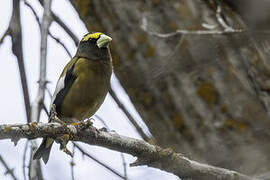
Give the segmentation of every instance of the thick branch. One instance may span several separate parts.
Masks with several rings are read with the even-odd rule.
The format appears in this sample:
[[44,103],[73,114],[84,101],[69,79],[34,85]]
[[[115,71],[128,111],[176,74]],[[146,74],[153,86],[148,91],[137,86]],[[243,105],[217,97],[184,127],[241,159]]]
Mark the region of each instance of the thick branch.
[[130,154],[138,158],[136,162],[132,164],[133,166],[142,165],[146,165],[173,173],[181,178],[203,179],[232,180],[236,179],[239,180],[248,180],[255,179],[239,173],[237,172],[200,163],[191,160],[185,157],[181,153],[176,153],[169,149],[163,149],[157,146],[148,143],[144,141],[116,134],[117,133],[108,132],[99,130],[92,126],[90,120],[76,125],[69,125],[65,126],[55,123],[49,123],[45,124],[39,123],[22,124],[8,125],[0,125],[0,139],[9,139],[16,141],[22,138],[34,139],[40,137],[51,137],[57,139],[58,136],[69,134],[70,140],[79,141],[92,145],[97,145],[121,152]]

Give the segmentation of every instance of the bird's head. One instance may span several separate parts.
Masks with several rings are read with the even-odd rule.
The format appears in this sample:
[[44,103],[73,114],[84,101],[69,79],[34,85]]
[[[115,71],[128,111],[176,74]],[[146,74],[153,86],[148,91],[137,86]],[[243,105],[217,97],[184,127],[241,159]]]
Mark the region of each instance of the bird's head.
[[87,58],[95,60],[103,59],[108,57],[109,55],[109,50],[108,46],[110,41],[112,41],[112,38],[102,33],[98,32],[92,32],[85,35],[80,42],[78,48],[76,55],[78,56]]

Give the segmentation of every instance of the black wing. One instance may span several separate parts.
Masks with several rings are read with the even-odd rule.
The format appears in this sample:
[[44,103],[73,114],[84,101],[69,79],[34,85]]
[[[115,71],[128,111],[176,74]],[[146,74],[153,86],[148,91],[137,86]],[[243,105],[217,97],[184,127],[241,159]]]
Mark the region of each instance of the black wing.
[[58,94],[56,96],[55,101],[54,99],[53,104],[55,104],[56,108],[56,112],[58,116],[61,116],[62,114],[61,109],[62,103],[69,90],[76,79],[77,78],[73,73],[74,67],[76,63],[76,61],[68,71],[67,71],[64,82],[64,88],[60,90]]

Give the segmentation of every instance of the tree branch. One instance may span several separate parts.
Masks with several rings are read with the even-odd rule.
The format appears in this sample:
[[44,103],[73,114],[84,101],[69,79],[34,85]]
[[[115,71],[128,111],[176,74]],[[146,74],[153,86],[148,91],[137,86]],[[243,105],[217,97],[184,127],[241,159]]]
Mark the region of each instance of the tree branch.
[[[41,166],[41,164],[39,160],[37,161],[33,161],[32,158],[34,153],[37,148],[37,144],[36,141],[31,141],[30,157],[29,160],[29,167],[28,165],[29,169],[28,174],[29,180],[41,180],[45,179],[43,177]],[[15,140],[14,142],[16,142]]]
[[125,158],[123,153],[120,153],[122,160],[123,165],[124,177],[125,180],[128,180],[127,170],[127,166]]
[[26,167],[27,169],[26,162],[26,157],[28,146],[28,142],[30,141],[26,141],[26,142],[23,155],[23,164],[22,168],[23,170],[23,174],[24,180],[27,180],[26,175]]
[[70,164],[71,170],[71,174],[72,180],[75,180],[75,175],[74,168],[75,164],[74,159],[75,145],[73,143],[72,152],[72,158]]
[[8,165],[2,157],[0,154],[0,161],[6,169],[6,170],[5,174],[10,174],[14,180],[17,180],[16,175],[15,177],[13,170],[14,172],[14,169],[10,169]]
[[[152,139],[146,135],[148,134],[145,134],[143,130],[140,126],[128,111],[126,108],[121,102],[112,88],[110,88],[109,91],[109,93],[114,100],[118,106],[126,116],[128,119],[132,124],[135,128],[139,134],[144,140],[148,142],[149,141]],[[153,136],[152,141],[155,141]]]
[[[41,36],[40,57],[40,66],[39,85],[38,92],[36,97],[31,107],[31,122],[39,122],[41,110],[44,104],[45,91],[47,82],[46,79],[46,67],[47,47],[47,42],[48,30],[51,23],[50,13],[51,1],[52,0],[44,0],[44,9],[40,31],[41,31]],[[40,161],[34,161],[30,158],[29,163],[29,178],[32,179],[43,179]],[[32,142],[31,156],[29,156],[32,157],[34,151],[37,147],[37,145],[35,141]]]
[[141,29],[150,35],[155,36],[161,38],[167,38],[178,35],[222,35],[231,34],[242,33],[246,31],[243,29],[235,29],[229,28],[222,30],[183,30],[179,29],[174,32],[168,33],[160,33],[152,31],[148,29],[148,22],[146,17],[144,16],[142,19]]
[[0,139],[10,139],[13,141],[17,141],[22,138],[34,139],[40,137],[51,137],[57,140],[61,135],[68,135],[70,140],[83,142],[92,145],[97,145],[117,151],[130,154],[137,157],[136,162],[131,164],[132,166],[145,165],[152,167],[158,168],[165,171],[173,173],[181,178],[203,179],[232,180],[249,180],[256,179],[239,173],[237,172],[204,164],[191,160],[179,153],[175,153],[170,149],[163,149],[157,146],[148,143],[144,141],[116,134],[116,133],[99,130],[92,126],[91,121],[86,121],[76,124],[78,125],[62,125],[55,123],[45,123],[47,124],[39,123],[22,124],[6,125],[0,125]]
[[41,26],[41,38],[40,57],[40,69],[39,84],[38,93],[32,105],[31,114],[31,122],[39,122],[40,112],[42,108],[42,104],[44,103],[45,92],[47,80],[46,82],[46,67],[47,47],[47,42],[48,30],[51,23],[50,14],[51,0],[45,0],[44,3],[44,11]]
[[[51,12],[51,16],[56,23],[66,31],[66,32],[73,40],[76,46],[79,44],[79,40],[76,36],[67,26],[54,12]],[[43,7],[44,5],[44,4],[42,0],[39,0],[40,3]]]
[[[48,31],[48,35],[63,47],[66,52],[70,58],[72,57],[70,51],[69,53],[68,49],[64,43],[58,38],[53,35],[52,34],[49,29]],[[24,1],[25,4],[28,8],[29,6],[29,8],[35,17],[40,29],[41,29],[41,26],[39,18],[36,12],[32,6],[26,1]]]
[[74,145],[81,153],[94,161],[104,167],[111,172],[122,179],[125,179],[125,177],[123,176],[115,170],[110,167],[96,158],[92,155],[83,150],[83,148],[76,143],[73,143]]
[[28,124],[30,121],[30,102],[29,93],[25,69],[23,56],[22,41],[22,36],[20,16],[20,1],[16,0],[13,0],[13,11],[11,20],[7,31],[6,32],[11,36],[12,40],[12,50],[13,54],[17,57],[18,64],[20,75],[21,82],[24,98],[25,107],[27,120]]
[[0,39],[0,43],[1,45],[6,36],[10,35],[10,34],[9,30],[10,32],[9,28],[8,26],[8,28],[4,33],[2,37]]
[[[87,155],[87,156],[93,160],[106,168],[111,171],[115,174],[122,178],[123,179],[127,180],[126,165],[125,160],[123,154],[124,153],[119,153],[121,154],[122,162],[123,162],[124,176],[121,175],[114,170],[110,167],[108,166],[104,163],[93,157],[89,157],[90,156],[92,155],[88,154]],[[95,114],[95,118],[96,116],[102,124],[103,124],[107,131],[109,130],[110,132],[110,129],[106,123],[99,115]],[[82,150],[81,152],[84,154],[84,153]],[[79,148],[78,148],[79,150],[81,149]]]

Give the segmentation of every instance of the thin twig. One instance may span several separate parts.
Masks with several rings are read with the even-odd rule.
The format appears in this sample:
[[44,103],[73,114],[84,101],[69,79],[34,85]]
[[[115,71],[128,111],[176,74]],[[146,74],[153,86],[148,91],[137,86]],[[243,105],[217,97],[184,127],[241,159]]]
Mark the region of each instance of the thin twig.
[[76,36],[70,29],[71,28],[68,28],[65,24],[56,14],[52,12],[52,18],[53,18],[55,22],[57,22],[60,27],[62,27],[73,40],[76,46],[78,46],[79,42],[78,38]]
[[59,38],[57,38],[51,34],[50,30],[49,32],[49,36],[62,46],[70,58],[73,56],[71,54],[64,43],[62,42],[61,41]]
[[41,180],[45,179],[43,177],[40,161],[33,161],[33,159],[32,159],[34,151],[38,148],[37,147],[36,141],[30,141],[31,143],[30,156],[29,160],[29,164],[28,168],[29,166],[28,174],[29,180]]
[[174,32],[168,33],[160,33],[152,31],[151,32],[148,28],[148,22],[145,16],[144,18],[143,16],[142,20],[141,29],[150,35],[155,36],[161,38],[167,38],[178,35],[224,35],[231,34],[242,33],[246,31],[242,29],[234,29],[216,30],[183,30],[179,29]]
[[46,86],[46,90],[50,98],[51,100],[52,98],[52,93],[51,93],[49,88],[47,87]]
[[27,180],[26,175],[26,167],[27,169],[26,162],[26,157],[28,146],[28,142],[30,141],[26,141],[26,142],[23,155],[23,172],[24,180]]
[[[70,58],[71,56],[72,58],[71,54],[65,44],[58,38],[53,35],[52,34],[49,29],[48,34],[49,36],[62,46]],[[36,22],[38,23],[40,30],[41,28],[41,26],[39,18],[33,7],[25,0],[24,1],[25,5],[30,8],[31,12],[32,12],[36,19]]]
[[0,39],[0,43],[1,45],[6,36],[10,35],[10,31],[9,33],[10,30],[9,29],[9,26],[3,35]]
[[[120,153],[122,160],[123,167],[124,171],[124,179],[127,180],[127,174],[126,163],[125,158],[123,154],[124,153]],[[106,129],[110,131],[110,128],[109,127],[103,119],[103,117],[102,119],[99,115],[95,114],[95,115],[100,121],[104,126]]]
[[10,169],[8,165],[5,161],[1,155],[0,156],[0,162],[2,163],[6,170],[5,174],[9,174],[14,180],[17,180],[16,176],[14,174],[14,169]]
[[75,180],[74,168],[75,164],[74,159],[75,145],[73,143],[72,152],[72,158],[70,164],[71,170],[71,174],[72,180]]
[[216,17],[218,22],[222,27],[224,30],[225,31],[234,31],[234,29],[230,26],[229,26],[225,20],[225,18],[222,13],[222,10],[221,5],[217,4]]
[[84,149],[77,144],[78,143],[73,143],[76,148],[84,155],[88,157],[97,163],[104,167],[111,172],[119,177],[123,179],[124,179],[126,178],[115,170],[110,167],[96,158],[94,156],[83,150]]
[[103,119],[103,118],[96,114],[95,115],[98,119],[104,126],[106,129],[110,130],[110,129],[106,123]]
[[114,100],[118,106],[126,116],[128,119],[133,125],[136,129],[140,136],[146,141],[148,141],[148,140],[152,138],[150,138],[145,134],[143,130],[136,121],[133,117],[128,111],[126,108],[121,102],[115,93],[112,89],[111,87],[109,90],[109,92],[111,96]]
[[125,158],[123,153],[120,153],[122,160],[123,165],[124,173],[125,180],[129,179],[128,178],[127,173],[127,166]]
[[45,112],[48,117],[49,117],[49,111],[45,105],[43,101],[42,106],[42,108]]
[[[66,24],[53,12],[51,12],[52,19],[61,27],[62,27],[73,40],[76,46],[79,44],[79,41],[75,34],[69,29],[71,28],[68,28]],[[42,6],[44,6],[43,2],[44,1],[40,0],[39,1]]]

